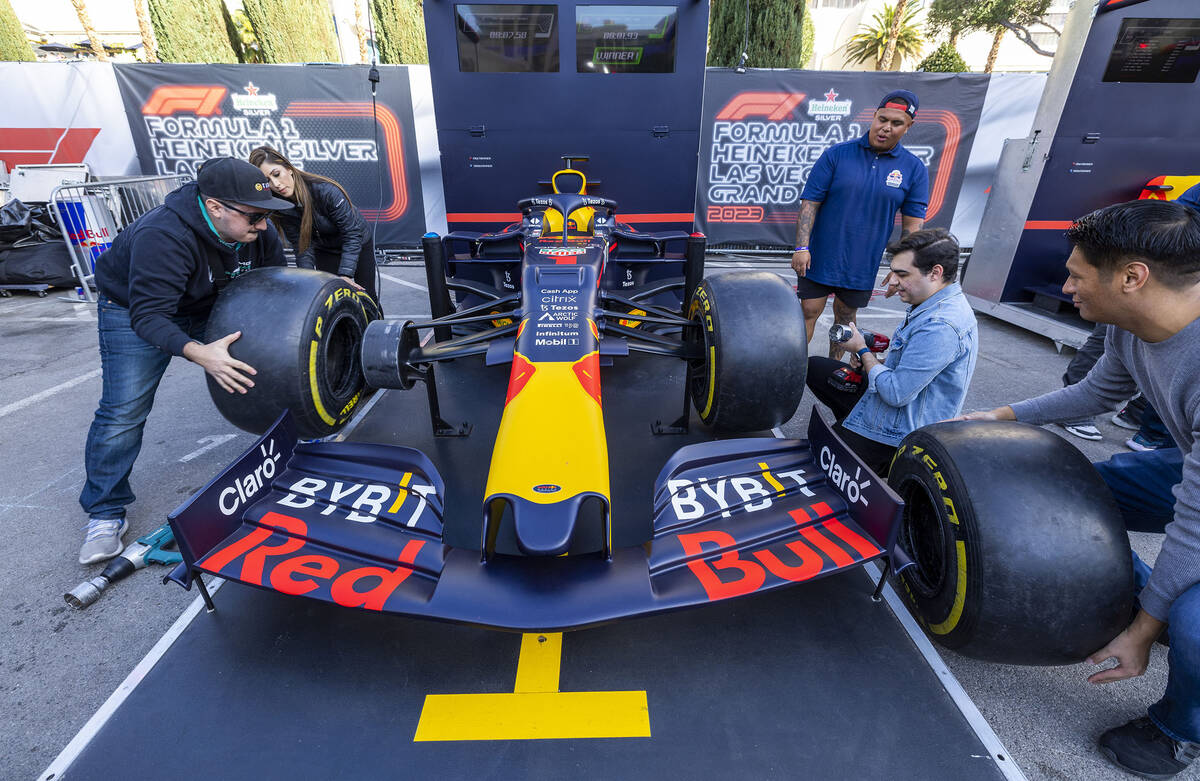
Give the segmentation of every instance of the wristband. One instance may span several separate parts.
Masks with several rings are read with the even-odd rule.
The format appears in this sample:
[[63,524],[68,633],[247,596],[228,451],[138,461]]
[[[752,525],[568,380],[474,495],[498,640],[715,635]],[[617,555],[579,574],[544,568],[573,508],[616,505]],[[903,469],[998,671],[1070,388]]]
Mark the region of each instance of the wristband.
[[855,353],[861,363],[864,353],[872,352],[869,347],[863,347]]
[[807,246],[797,246],[799,247],[795,247],[794,252],[805,251],[809,251],[809,247]]

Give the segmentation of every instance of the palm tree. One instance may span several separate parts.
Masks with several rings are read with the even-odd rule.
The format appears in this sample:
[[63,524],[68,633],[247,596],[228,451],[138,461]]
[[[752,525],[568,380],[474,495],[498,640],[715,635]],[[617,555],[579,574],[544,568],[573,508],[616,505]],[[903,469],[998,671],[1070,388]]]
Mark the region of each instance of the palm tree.
[[880,59],[881,62],[893,62],[899,33],[899,29],[904,17],[904,10],[908,0],[897,0],[893,14],[892,22],[889,28],[889,32],[886,47]]
[[85,34],[89,41],[90,45],[98,60],[103,61],[108,61],[108,56],[104,49],[103,45],[92,25],[84,0],[71,0]]
[[142,40],[145,57],[147,62],[158,62],[157,46],[147,7],[147,0],[134,0],[134,7]]
[[849,63],[861,64],[874,59],[876,70],[898,70],[904,58],[918,58],[922,53],[924,41],[921,31],[913,21],[921,8],[918,4],[902,9],[896,30],[895,49],[890,63],[886,65],[883,59],[897,14],[895,6],[887,5],[880,11],[875,13],[870,25],[861,25],[859,30],[846,44],[846,52]]
[[368,47],[368,26],[364,19],[364,0],[355,0],[354,6],[355,12],[355,24],[361,60],[363,64],[370,62]]
[[1008,29],[1002,26],[997,26],[994,31],[992,45],[988,55],[984,71],[986,73],[992,73],[999,51],[1002,39]]

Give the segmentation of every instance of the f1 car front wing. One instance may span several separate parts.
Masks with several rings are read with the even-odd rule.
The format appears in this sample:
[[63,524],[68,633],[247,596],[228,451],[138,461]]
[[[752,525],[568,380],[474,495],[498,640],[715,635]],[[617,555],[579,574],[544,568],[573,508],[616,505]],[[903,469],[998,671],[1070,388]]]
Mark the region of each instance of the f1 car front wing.
[[608,559],[602,553],[564,556],[491,556],[484,562],[479,551],[446,546],[442,537],[443,482],[433,464],[417,450],[396,446],[341,442],[297,444],[287,413],[256,444],[169,517],[185,561],[169,577],[187,587],[197,571],[263,588],[357,608],[519,631],[556,631],[687,607],[774,589],[831,574],[898,551],[895,544],[902,503],[814,414],[808,441],[753,438],[709,442],[682,447],[661,470],[655,485],[653,538],[646,545],[615,549]]

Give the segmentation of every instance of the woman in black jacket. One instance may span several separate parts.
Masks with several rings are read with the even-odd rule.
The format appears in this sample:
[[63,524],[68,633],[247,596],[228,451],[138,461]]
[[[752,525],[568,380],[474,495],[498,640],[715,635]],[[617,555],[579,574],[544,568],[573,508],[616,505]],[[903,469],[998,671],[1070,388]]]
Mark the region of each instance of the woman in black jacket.
[[342,186],[332,179],[295,168],[282,154],[268,146],[260,146],[251,152],[248,162],[259,167],[267,177],[274,194],[295,204],[295,208],[275,213],[272,218],[295,251],[297,265],[302,268],[312,268],[340,275],[353,285],[366,291],[378,303],[378,296],[373,241],[369,227],[361,212],[354,206]]

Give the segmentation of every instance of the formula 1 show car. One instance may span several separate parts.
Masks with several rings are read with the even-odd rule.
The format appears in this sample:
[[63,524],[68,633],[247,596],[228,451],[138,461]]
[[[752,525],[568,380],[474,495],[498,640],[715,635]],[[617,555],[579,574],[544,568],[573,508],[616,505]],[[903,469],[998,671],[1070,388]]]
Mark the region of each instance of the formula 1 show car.
[[[651,467],[657,473],[640,518],[613,512],[613,495],[629,487],[611,480],[610,460],[636,458],[637,443],[609,436],[613,417],[632,413],[606,406],[601,379],[639,353],[650,366],[683,361],[683,414],[646,435],[660,439],[689,430],[690,403],[705,430],[737,435],[768,431],[792,418],[802,397],[807,359],[802,315],[792,286],[770,271],[737,271],[703,277],[704,238],[696,234],[638,232],[619,221],[616,202],[587,194],[586,176],[569,167],[554,174],[551,193],[520,201],[520,220],[498,232],[427,235],[423,248],[433,318],[421,322],[381,319],[374,301],[331,274],[290,268],[261,269],[243,275],[226,287],[209,320],[210,337],[242,330],[230,353],[257,368],[256,386],[244,395],[225,393],[210,382],[214,401],[226,419],[262,438],[169,518],[184,560],[170,578],[189,588],[201,573],[350,607],[513,630],[546,631],[576,628],[776,589],[878,561],[898,576],[911,606],[938,640],[975,656],[1028,663],[1074,663],[1115,634],[1128,612],[1129,546],[1087,460],[1055,436],[1019,424],[943,424],[913,433],[893,464],[891,485],[870,471],[814,412],[805,441],[758,436],[692,442]],[[498,425],[490,450],[483,493],[465,497],[447,443],[472,431],[443,421],[435,365],[511,364],[506,387],[474,387],[472,394],[504,399]],[[435,444],[430,452],[382,442],[333,441],[373,388],[407,389],[424,382]],[[1063,474],[1072,506],[1021,506],[1013,486],[1041,498],[1048,470]],[[447,542],[449,525],[475,527],[478,545]],[[644,536],[617,535],[626,544],[614,544],[614,528],[646,528]],[[451,495],[465,511],[447,512]]]

